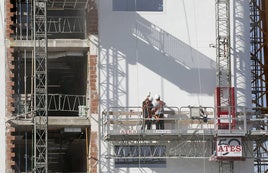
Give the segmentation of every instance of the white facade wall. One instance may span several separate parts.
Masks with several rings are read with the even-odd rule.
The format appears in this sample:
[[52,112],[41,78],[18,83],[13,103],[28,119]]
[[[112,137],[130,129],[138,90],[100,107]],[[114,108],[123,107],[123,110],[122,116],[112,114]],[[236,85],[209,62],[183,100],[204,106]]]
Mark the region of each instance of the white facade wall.
[[[170,2],[164,0],[164,12],[132,12],[112,11],[112,1],[106,1],[100,0],[99,26],[100,40],[100,58],[102,65],[100,69],[102,75],[100,80],[103,103],[108,104],[109,99],[114,101],[109,106],[138,106],[148,93],[156,94],[160,94],[162,98],[168,105],[179,106],[186,106],[190,105],[195,106],[203,105],[208,106],[214,106],[214,92],[216,84],[216,71],[215,67],[216,57],[215,49],[209,46],[215,44],[215,0],[178,0]],[[250,93],[249,23],[249,11],[248,2],[244,1],[231,1],[231,26],[232,48],[233,84],[236,88],[237,94],[237,102],[238,106],[250,106],[251,97],[247,94]]]
[[[126,106],[141,106],[141,102],[145,99],[149,92],[153,95],[158,93],[168,106],[205,106],[214,107],[214,92],[216,85],[216,49],[211,45],[215,45],[215,0],[164,0],[164,12],[134,12],[112,11],[112,1],[103,0],[99,0],[99,75],[101,111],[109,107]],[[233,87],[235,85],[237,96],[237,105],[242,106],[250,106],[250,87],[249,28],[249,21],[248,2],[232,0],[231,3],[232,25],[231,32],[232,42],[237,42],[231,46],[236,49],[232,52]],[[218,162],[210,162],[204,159],[168,159],[165,168],[146,168],[142,167],[130,168],[115,168],[113,160],[106,159],[107,149],[107,143],[102,141],[102,146],[100,151],[101,161],[99,172],[142,172],[150,173],[187,172],[191,173],[196,172],[213,173],[218,172],[219,167]],[[243,162],[235,162],[235,172],[253,172],[253,160],[247,160]]]
[[5,66],[6,62],[5,60],[6,56],[5,49],[5,1],[0,1],[0,99],[1,97],[0,106],[0,149],[1,147],[0,154],[0,172],[5,172],[5,166],[6,160],[5,153],[6,155],[5,148],[6,148],[5,141],[6,141],[5,136],[5,122],[6,102],[5,97],[6,99],[5,88],[6,85],[5,80]]
[[201,105],[214,106],[214,92],[216,84],[215,53],[215,49],[208,46],[215,43],[215,4],[214,0],[189,0],[185,1],[181,0],[169,1],[164,0],[164,12],[128,12],[112,11],[112,1],[107,1],[101,0],[99,5],[100,11],[99,25],[100,43],[101,76],[100,79],[102,100],[104,98],[104,103],[110,106],[135,106],[140,105],[142,100],[151,92],[153,95],[160,94],[162,99],[170,106],[186,106],[190,105],[197,106]]

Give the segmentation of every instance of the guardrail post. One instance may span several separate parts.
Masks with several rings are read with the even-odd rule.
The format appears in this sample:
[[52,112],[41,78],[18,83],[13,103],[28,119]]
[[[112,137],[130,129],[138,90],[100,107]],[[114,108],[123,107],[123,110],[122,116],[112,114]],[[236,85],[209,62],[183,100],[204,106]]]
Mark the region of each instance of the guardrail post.
[[246,108],[244,108],[243,115],[244,115],[243,120],[244,118],[244,134],[248,133],[247,132],[247,112]]
[[58,110],[61,110],[61,101],[62,95],[60,93],[58,100],[59,98],[59,101],[58,104],[59,102],[59,106]]
[[107,135],[110,135],[110,109],[108,108],[106,113],[105,118],[107,121],[107,133],[106,131]]

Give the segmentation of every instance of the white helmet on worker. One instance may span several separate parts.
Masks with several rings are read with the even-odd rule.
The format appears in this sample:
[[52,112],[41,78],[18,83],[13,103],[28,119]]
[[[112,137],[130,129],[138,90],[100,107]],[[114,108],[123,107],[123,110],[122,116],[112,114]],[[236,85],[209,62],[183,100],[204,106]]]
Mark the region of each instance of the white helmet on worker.
[[149,101],[153,101],[153,97],[151,95],[149,98]]
[[160,99],[160,95],[158,94],[155,95],[155,100],[156,100]]

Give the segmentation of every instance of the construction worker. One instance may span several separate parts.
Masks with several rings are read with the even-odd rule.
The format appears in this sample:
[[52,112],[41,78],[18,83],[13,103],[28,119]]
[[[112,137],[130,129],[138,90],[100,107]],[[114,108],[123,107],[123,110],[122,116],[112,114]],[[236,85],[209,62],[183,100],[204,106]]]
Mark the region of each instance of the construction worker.
[[161,95],[157,94],[155,96],[156,103],[155,101],[154,107],[152,111],[154,114],[155,119],[156,117],[156,129],[164,129],[164,122],[163,117],[164,119],[164,107],[166,104],[164,101],[160,100],[160,96]]
[[[152,98],[149,94],[143,102],[142,105],[142,110],[144,121],[145,127],[147,127],[147,129],[151,129],[152,122],[151,117],[152,119],[152,111],[151,111],[153,107],[152,100],[153,102],[153,96]],[[142,127],[143,129],[143,126]]]

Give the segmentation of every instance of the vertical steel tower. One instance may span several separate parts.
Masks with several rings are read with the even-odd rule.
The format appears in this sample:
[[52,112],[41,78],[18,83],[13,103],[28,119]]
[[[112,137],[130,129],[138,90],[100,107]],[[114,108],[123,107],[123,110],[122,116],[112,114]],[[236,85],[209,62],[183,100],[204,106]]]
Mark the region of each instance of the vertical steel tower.
[[230,125],[233,126],[234,122],[233,120],[231,124],[222,122],[221,119],[232,118],[235,112],[234,93],[234,89],[231,84],[231,69],[230,46],[230,0],[216,0],[216,63],[217,77],[216,82],[217,82],[215,106],[216,106],[216,112],[218,119],[219,117],[218,124],[219,128],[229,128]]
[[[267,33],[268,29],[267,16],[268,5],[267,1],[263,0],[250,0],[250,37],[251,45],[250,49],[251,53],[251,69],[252,79],[251,83],[252,93],[252,103],[258,117],[259,118],[264,118],[261,116],[268,113],[267,105],[268,101],[268,97],[267,96],[268,92],[267,87],[268,75],[268,71],[267,50],[268,52],[267,43]],[[254,160],[255,170],[257,173],[266,172],[268,171],[267,166],[267,138],[262,137],[254,141]],[[266,126],[267,121],[259,124],[261,130],[267,130]]]
[[[235,116],[234,97],[234,89],[231,84],[231,64],[230,45],[231,47],[230,38],[230,0],[216,0],[216,63],[217,77],[216,82],[217,82],[215,106],[216,106],[216,115],[218,119],[217,125],[219,129],[228,129],[233,128],[234,122],[233,117]],[[220,160],[219,165],[219,173],[233,173],[233,161],[229,160]],[[228,119],[230,123],[226,123],[226,119]]]
[[34,168],[33,172],[40,173],[48,173],[48,168],[47,164],[48,160],[47,155],[47,131],[48,127],[47,108],[47,21],[47,17],[46,0],[34,0],[33,8],[34,18],[34,59],[35,57],[34,66],[35,71],[34,74],[35,79],[34,88],[34,108],[35,112],[34,123]]

